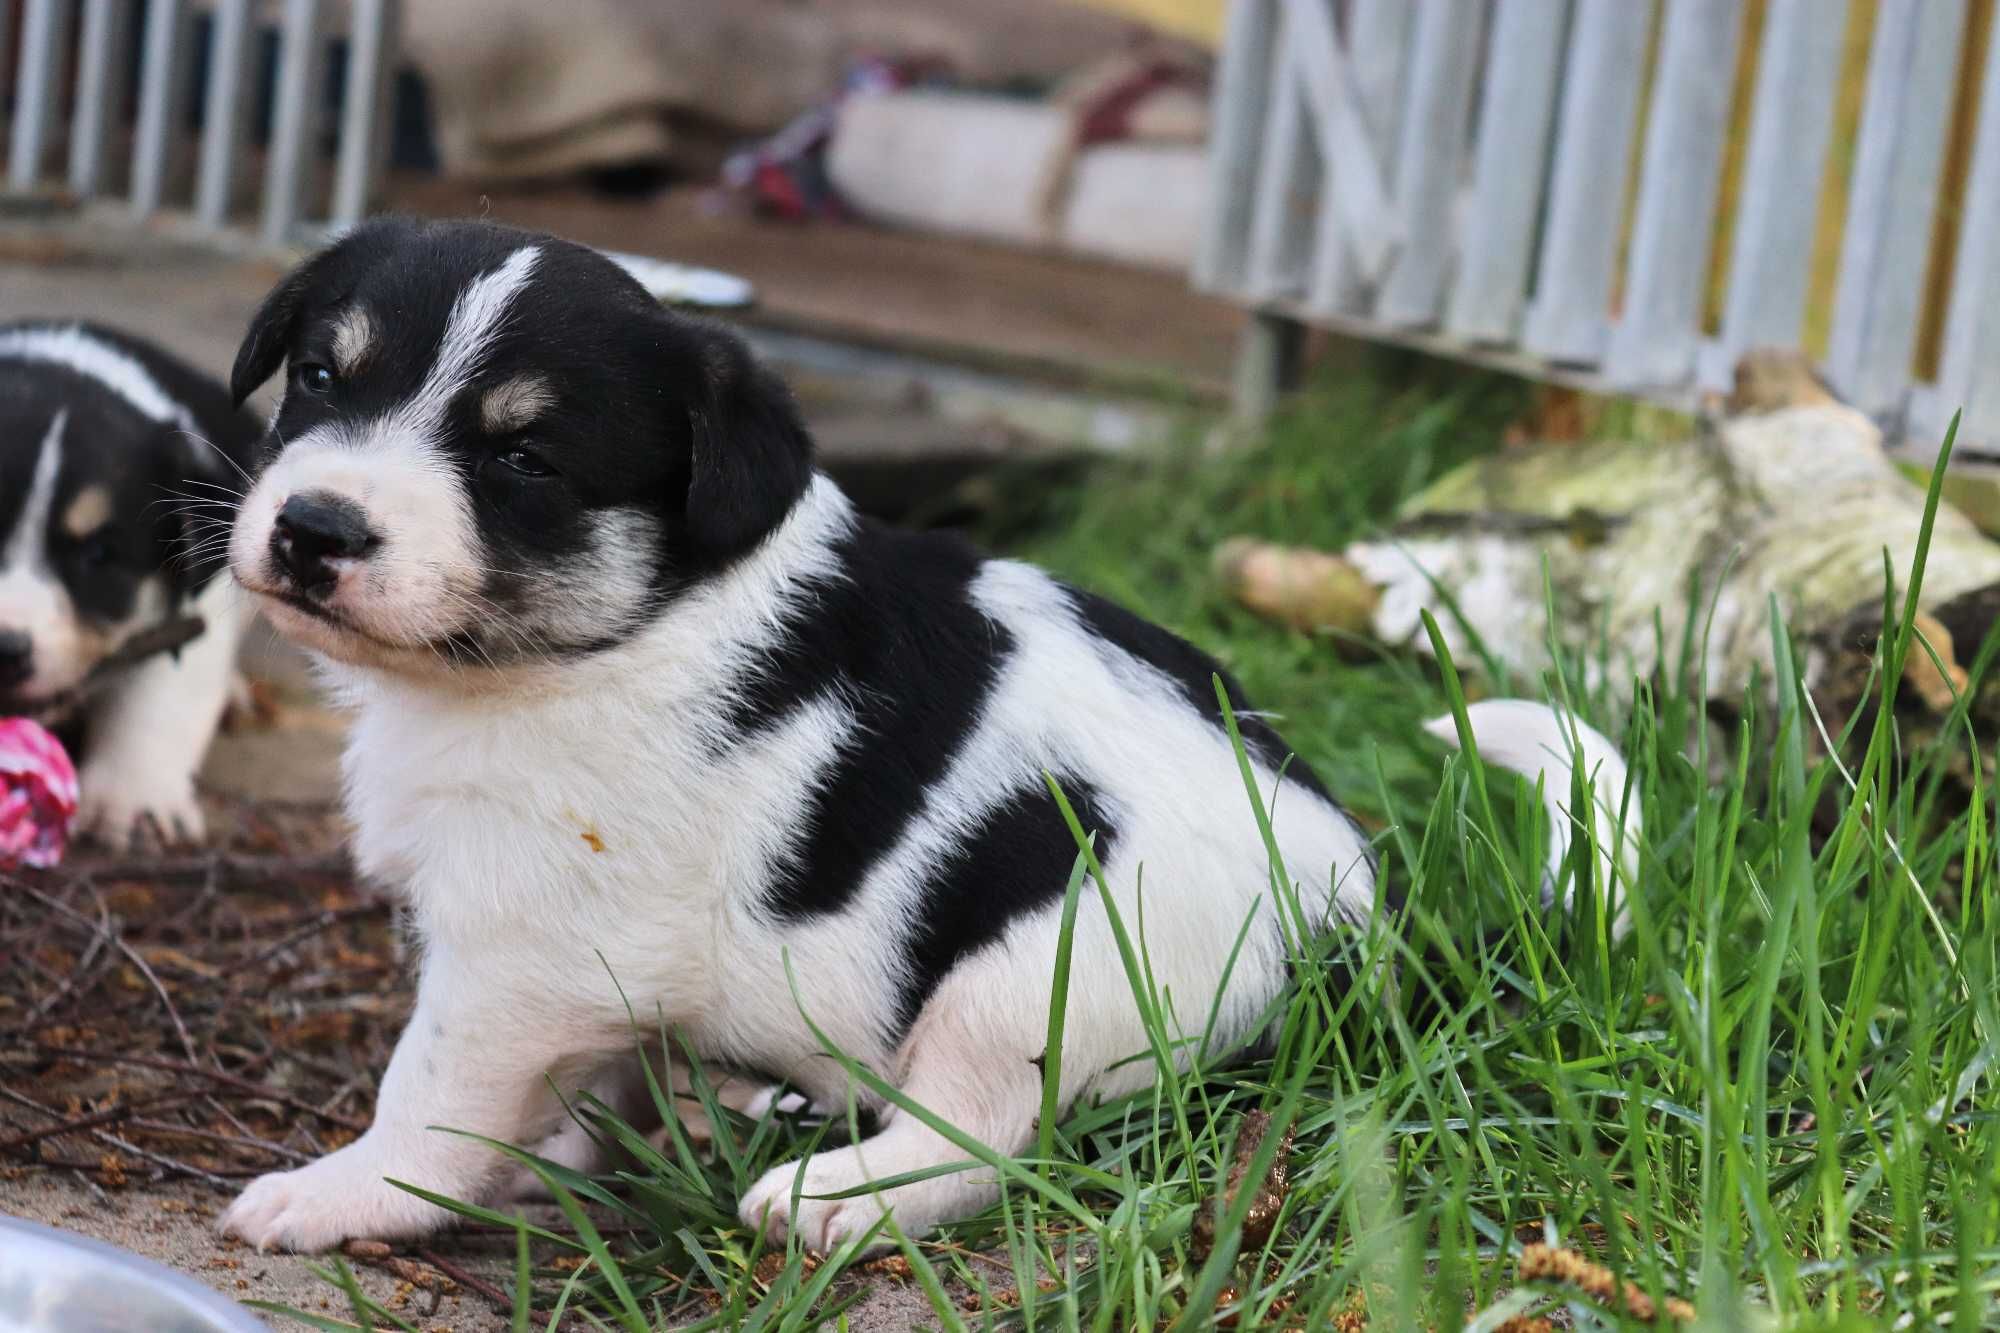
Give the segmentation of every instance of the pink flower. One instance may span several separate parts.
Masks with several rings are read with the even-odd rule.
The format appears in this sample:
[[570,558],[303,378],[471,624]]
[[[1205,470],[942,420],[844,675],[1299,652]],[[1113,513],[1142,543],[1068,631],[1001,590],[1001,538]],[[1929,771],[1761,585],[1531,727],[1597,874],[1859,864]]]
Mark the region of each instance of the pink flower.
[[61,860],[78,803],[78,781],[71,760],[58,739],[38,723],[25,718],[0,718],[0,866],[20,864],[43,868],[55,866]]

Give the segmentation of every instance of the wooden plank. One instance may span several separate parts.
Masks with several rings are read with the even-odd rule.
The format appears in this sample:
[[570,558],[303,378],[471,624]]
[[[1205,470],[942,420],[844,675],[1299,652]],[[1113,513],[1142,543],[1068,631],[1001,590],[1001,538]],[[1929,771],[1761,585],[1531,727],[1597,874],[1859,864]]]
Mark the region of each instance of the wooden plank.
[[352,226],[366,213],[379,176],[394,70],[399,5],[393,0],[353,0],[345,87],[343,93],[337,162],[330,219],[336,227]]
[[162,201],[168,166],[181,137],[186,85],[189,67],[186,36],[189,26],[184,0],[149,0],[142,40],[141,83],[131,171],[131,203],[134,213],[142,217],[157,211]]
[[1510,341],[1515,338],[1525,302],[1537,220],[1542,199],[1568,13],[1568,0],[1520,0],[1498,6],[1478,119],[1472,192],[1461,242],[1461,258],[1448,309],[1447,326],[1455,335],[1485,341]]
[[1210,196],[1193,270],[1193,283],[1202,290],[1227,294],[1244,290],[1247,275],[1248,241],[1266,120],[1273,90],[1279,88],[1276,40],[1280,23],[1279,0],[1237,0],[1231,5],[1212,100],[1210,146]]
[[1314,197],[1319,185],[1319,156],[1311,141],[1300,70],[1302,59],[1291,36],[1293,28],[1289,9],[1281,24],[1273,89],[1275,100],[1268,117],[1251,220],[1246,291],[1255,300],[1296,295],[1303,290],[1311,233],[1308,201]]
[[[1757,64],[1757,80],[1743,170],[1743,191],[1734,227],[1719,359],[1727,374],[1744,351],[1761,346],[1794,346],[1799,342],[1808,290],[1811,248],[1834,117],[1834,101],[1848,8],[1847,0],[1769,0]],[[1710,377],[1709,387],[1724,387]]]
[[220,227],[227,222],[235,181],[237,163],[254,100],[250,95],[249,75],[252,51],[253,16],[251,0],[219,0],[215,10],[209,52],[209,70],[205,95],[204,126],[195,202],[196,216],[207,226]]
[[1870,65],[1848,207],[1826,373],[1847,401],[1870,414],[1894,416],[1907,393],[1944,147],[1945,131],[1965,17],[1965,0],[1882,0],[1870,53]]
[[1322,167],[1337,165],[1341,172],[1340,187],[1328,199],[1339,215],[1338,239],[1349,251],[1362,281],[1378,281],[1400,245],[1401,229],[1389,196],[1383,155],[1377,153],[1360,111],[1355,78],[1338,42],[1327,0],[1290,0],[1287,9],[1287,48],[1296,60],[1313,118],[1311,124]]
[[1936,398],[1938,409],[1934,419],[1913,424],[1913,428],[1939,438],[1952,410],[1964,409],[1967,434],[1989,443],[2000,443],[2000,22],[1993,23],[1985,56],[1981,104],[1961,225]]
[[69,5],[62,0],[27,0],[21,23],[20,45],[9,151],[8,178],[10,188],[21,193],[34,189],[39,183],[52,120],[57,113],[57,88]]
[[312,168],[310,139],[323,72],[324,56],[319,27],[319,0],[285,0],[271,138],[267,157],[261,235],[267,244],[286,245],[301,218],[305,181]]
[[70,189],[78,196],[93,196],[102,188],[104,156],[111,127],[123,121],[128,101],[127,61],[131,36],[132,0],[84,0],[81,35],[78,45],[76,98],[72,122],[68,172]]
[[1707,276],[1729,110],[1742,24],[1741,0],[1672,0],[1667,9],[1659,65],[1652,96],[1621,316],[1612,337],[1608,371],[1614,382],[1636,385],[1676,385],[1691,379],[1695,368],[1704,282]]
[[1535,290],[1522,332],[1528,351],[1564,364],[1594,364],[1604,349],[1631,140],[1635,125],[1651,6],[1629,0],[1578,0],[1568,43],[1548,209],[1539,252]]
[[1453,247],[1470,112],[1483,28],[1484,0],[1429,0],[1419,7],[1411,60],[1409,91],[1394,167],[1396,207],[1404,243],[1376,301],[1375,314],[1387,323],[1405,326],[1431,325],[1439,322],[1454,258]]
[[[1415,8],[1403,0],[1350,0],[1346,14],[1344,67],[1373,162],[1377,162],[1385,192],[1392,187],[1393,153],[1401,121],[1403,93]],[[1338,194],[1342,184],[1341,163],[1336,159],[1325,172],[1321,200],[1321,241],[1316,250],[1310,301],[1315,308],[1361,312],[1372,298],[1381,273],[1365,278],[1346,245],[1341,242]]]

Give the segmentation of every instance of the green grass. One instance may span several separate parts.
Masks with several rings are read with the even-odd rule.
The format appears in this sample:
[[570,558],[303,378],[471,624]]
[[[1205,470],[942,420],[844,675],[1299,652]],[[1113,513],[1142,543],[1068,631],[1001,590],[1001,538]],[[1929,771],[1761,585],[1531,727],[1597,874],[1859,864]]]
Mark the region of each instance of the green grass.
[[[1454,674],[1405,654],[1368,653],[1266,627],[1226,605],[1206,572],[1214,542],[1239,532],[1330,546],[1358,533],[1437,469],[1491,447],[1518,399],[1497,382],[1462,377],[1387,390],[1377,381],[1318,394],[1252,454],[1099,471],[1007,525],[1014,548],[1181,631],[1219,654],[1309,761],[1378,828],[1385,878],[1409,896],[1396,926],[1302,942],[1275,1055],[1183,1071],[1165,1062],[1155,1091],[1067,1112],[1030,1160],[1003,1164],[1004,1201],[941,1238],[895,1238],[938,1328],[1066,1329],[1328,1327],[1339,1312],[1364,1311],[1372,1329],[1499,1327],[1504,1317],[1551,1313],[1578,1329],[1642,1326],[1572,1287],[1517,1279],[1520,1247],[1538,1240],[1575,1248],[1652,1297],[1691,1300],[1704,1328],[1987,1327],[2000,1283],[2000,1128],[1992,1069],[1999,936],[1990,787],[1982,775],[1968,809],[1935,805],[1939,747],[1968,743],[1962,715],[1932,745],[1901,747],[1893,709],[1824,756],[1812,707],[1791,676],[1747,702],[1728,741],[1686,751],[1706,704],[1688,680],[1652,680],[1623,716],[1582,700],[1585,715],[1625,745],[1646,815],[1631,936],[1609,945],[1593,908],[1566,922],[1538,907],[1542,819],[1521,784],[1422,740],[1415,723],[1463,704]],[[594,1109],[582,1111],[637,1152],[642,1168],[610,1183],[552,1173],[576,1232],[534,1235],[535,1255],[566,1250],[585,1259],[576,1271],[532,1270],[523,1239],[519,1328],[547,1328],[559,1306],[604,1327],[836,1328],[861,1287],[840,1258],[818,1265],[734,1228],[732,1201],[765,1165],[810,1148],[816,1131],[718,1114],[728,1130],[705,1152],[677,1137],[658,1153]],[[1214,1212],[1246,1112],[1274,1117],[1248,1175],[1258,1180],[1291,1126],[1290,1183],[1276,1227],[1244,1243],[1245,1190],[1202,1245],[1199,1217]],[[1913,643],[1904,589],[1884,601],[1889,682]],[[1133,935],[1132,988],[1160,1047],[1174,1038],[1144,983],[1143,941]],[[1091,857],[1080,852],[1071,910],[1100,910]],[[641,1230],[610,1244],[591,1226],[578,1198]],[[1261,819],[1250,788],[1229,818]]]

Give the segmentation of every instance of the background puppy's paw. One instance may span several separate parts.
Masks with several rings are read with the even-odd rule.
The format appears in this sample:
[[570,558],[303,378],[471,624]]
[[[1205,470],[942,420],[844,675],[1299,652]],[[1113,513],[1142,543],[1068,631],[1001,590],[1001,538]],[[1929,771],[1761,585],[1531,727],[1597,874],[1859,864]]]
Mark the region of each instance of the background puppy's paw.
[[387,1183],[377,1164],[345,1148],[304,1168],[258,1177],[236,1199],[218,1222],[219,1230],[236,1235],[261,1250],[322,1251],[349,1239],[388,1239],[418,1237],[441,1229],[451,1217],[446,1211]]
[[79,801],[77,831],[119,850],[148,845],[188,845],[201,843],[206,837],[205,817],[197,800],[191,777],[138,772],[132,764],[86,763],[79,777]]

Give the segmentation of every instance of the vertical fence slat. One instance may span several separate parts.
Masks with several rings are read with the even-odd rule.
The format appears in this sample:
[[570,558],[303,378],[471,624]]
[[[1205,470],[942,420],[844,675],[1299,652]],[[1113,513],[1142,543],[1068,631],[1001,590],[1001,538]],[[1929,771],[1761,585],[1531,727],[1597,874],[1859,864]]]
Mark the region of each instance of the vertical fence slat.
[[1884,0],[1877,19],[1846,221],[1827,370],[1836,388],[1857,408],[1880,416],[1897,412],[1908,387],[1950,104],[1965,16],[1965,0]]
[[1446,323],[1454,334],[1487,342],[1514,338],[1525,300],[1561,66],[1568,0],[1533,0],[1498,5],[1478,120],[1472,193],[1461,241],[1461,256]]
[[1361,283],[1378,283],[1399,243],[1400,229],[1390,201],[1382,154],[1377,151],[1361,111],[1355,67],[1339,45],[1326,0],[1290,0],[1288,35],[1297,53],[1298,69],[1319,155],[1317,159],[1319,244],[1313,257],[1312,294],[1324,296],[1330,257],[1336,254]]
[[[1347,16],[1345,72],[1349,79],[1364,141],[1386,204],[1401,118],[1410,38],[1416,11],[1404,0],[1350,0]],[[1382,274],[1364,272],[1343,238],[1347,226],[1339,207],[1340,193],[1351,177],[1337,151],[1323,178],[1321,205],[1321,237],[1316,253],[1309,300],[1316,309],[1356,312],[1364,308]]]
[[1439,319],[1450,274],[1460,178],[1482,30],[1483,0],[1429,0],[1419,6],[1410,63],[1409,92],[1394,165],[1395,205],[1404,244],[1376,302],[1376,317],[1395,326],[1431,325]]
[[1757,65],[1757,82],[1743,173],[1743,192],[1735,220],[1722,333],[1721,367],[1727,372],[1743,352],[1757,346],[1794,346],[1800,337],[1810,274],[1811,246],[1835,113],[1834,100],[1848,7],[1847,0],[1770,0]]
[[1393,145],[1399,140],[1405,101],[1404,97],[1416,7],[1403,0],[1352,0],[1349,51],[1355,74],[1357,101],[1369,133],[1378,144]]
[[1961,223],[1936,399],[1940,419],[1916,424],[1927,436],[1939,436],[1951,412],[1963,407],[1967,432],[1990,447],[2000,443],[2000,21],[1992,24],[1984,65],[1982,94],[1972,167]]
[[220,227],[226,223],[234,188],[237,164],[252,103],[248,78],[253,47],[252,0],[218,0],[211,34],[202,141],[195,203],[196,215],[205,226]]
[[1576,0],[1558,121],[1555,161],[1535,287],[1522,338],[1528,350],[1558,362],[1593,363],[1602,355],[1627,171],[1627,156],[1635,122],[1651,6],[1631,0]]
[[1306,201],[1319,186],[1319,157],[1311,139],[1300,71],[1301,59],[1293,36],[1294,26],[1289,11],[1281,23],[1273,87],[1276,100],[1269,112],[1251,223],[1247,288],[1253,299],[1269,299],[1296,295],[1302,287],[1310,243]]
[[81,197],[96,194],[102,186],[104,156],[110,129],[122,119],[126,106],[128,44],[130,36],[131,0],[84,0],[68,170],[70,190]]
[[306,176],[311,166],[309,143],[319,88],[323,52],[319,38],[319,0],[286,0],[284,12],[271,136],[264,187],[264,210],[261,233],[267,244],[286,244],[300,219]]
[[1275,44],[1280,24],[1279,0],[1234,0],[1230,7],[1213,93],[1209,150],[1210,193],[1193,272],[1194,285],[1206,291],[1228,291],[1243,286],[1247,261],[1247,243],[1267,113],[1284,58]]
[[1630,385],[1672,387],[1690,380],[1696,365],[1704,284],[1707,276],[1730,101],[1742,26],[1741,0],[1670,0],[1648,121],[1623,307],[1611,341],[1608,370],[1616,382]]
[[9,153],[8,173],[10,188],[19,191],[31,190],[38,183],[52,117],[56,114],[56,93],[68,4],[63,0],[27,0],[22,20]]
[[134,213],[143,216],[158,210],[163,198],[168,166],[180,140],[183,102],[189,65],[184,38],[189,24],[183,0],[149,0],[142,42],[141,81],[131,174],[131,202]]
[[363,217],[376,184],[392,79],[398,15],[396,0],[353,0],[338,144],[338,154],[331,206],[331,222],[338,227],[352,226]]

